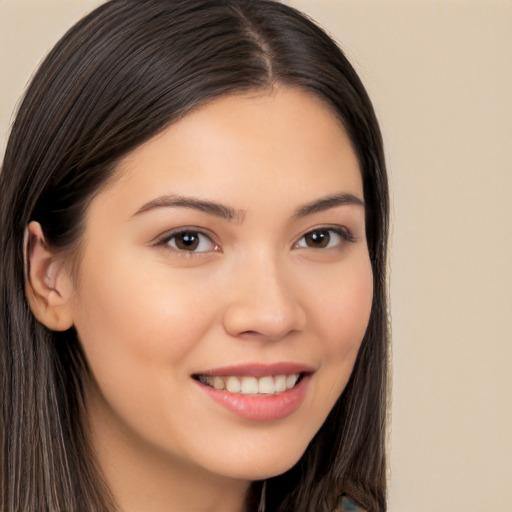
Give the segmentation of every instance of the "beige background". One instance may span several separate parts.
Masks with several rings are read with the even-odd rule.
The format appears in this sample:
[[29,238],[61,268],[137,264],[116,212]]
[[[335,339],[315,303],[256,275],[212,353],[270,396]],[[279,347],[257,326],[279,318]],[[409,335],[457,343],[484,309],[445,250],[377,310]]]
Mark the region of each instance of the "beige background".
[[[393,372],[392,427],[390,431],[390,512],[476,512],[487,511],[512,512],[512,219],[512,0],[409,0],[291,0],[287,2],[308,12],[339,40],[364,80],[375,103],[385,136],[393,193],[393,223],[391,292],[393,341]],[[41,57],[73,21],[101,2],[97,0],[0,0],[0,150],[3,154],[8,127],[17,98]]]

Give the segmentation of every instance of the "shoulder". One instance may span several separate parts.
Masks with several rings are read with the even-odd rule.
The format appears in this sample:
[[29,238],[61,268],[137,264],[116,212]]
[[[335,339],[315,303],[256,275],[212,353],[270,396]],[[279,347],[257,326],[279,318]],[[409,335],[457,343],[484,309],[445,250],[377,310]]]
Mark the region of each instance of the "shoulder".
[[335,512],[367,512],[362,508],[352,499],[348,496],[344,495],[346,496],[342,496],[341,500]]

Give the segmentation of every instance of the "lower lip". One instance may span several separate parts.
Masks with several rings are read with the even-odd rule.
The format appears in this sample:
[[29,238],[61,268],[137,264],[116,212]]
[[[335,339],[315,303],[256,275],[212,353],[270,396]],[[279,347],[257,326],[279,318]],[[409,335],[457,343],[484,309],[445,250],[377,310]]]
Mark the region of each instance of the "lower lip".
[[238,393],[232,393],[222,390],[221,391],[196,381],[203,391],[213,400],[232,412],[243,418],[256,421],[270,421],[284,418],[290,415],[298,409],[304,400],[311,376],[306,374],[295,387],[290,390],[274,395],[245,395]]

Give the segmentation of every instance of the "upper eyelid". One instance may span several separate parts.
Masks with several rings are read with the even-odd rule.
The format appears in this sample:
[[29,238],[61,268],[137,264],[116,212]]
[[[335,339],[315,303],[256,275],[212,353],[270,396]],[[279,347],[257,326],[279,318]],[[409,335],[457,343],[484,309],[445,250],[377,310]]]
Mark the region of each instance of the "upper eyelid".
[[[202,257],[213,254],[211,253],[223,252],[221,246],[216,242],[214,238],[203,229],[192,228],[188,227],[180,227],[167,231],[159,237],[156,237],[151,243],[152,247],[169,251],[177,256],[190,258],[193,257]],[[208,238],[208,243],[212,245],[204,250],[188,250],[175,247],[169,242],[174,238],[183,233],[193,233]]]
[[[298,237],[292,245],[292,249],[301,251],[305,250],[322,251],[342,250],[346,244],[352,244],[358,241],[358,239],[351,230],[344,226],[338,225],[325,225],[306,230],[300,237]],[[330,247],[329,246],[323,247],[306,246],[304,240],[307,235],[318,231],[326,231],[333,232],[340,240],[334,245]]]
[[335,224],[323,224],[325,225],[320,225],[309,228],[302,233],[296,240],[295,244],[305,236],[312,232],[325,230],[326,231],[333,231],[340,234],[346,235],[347,238],[353,241],[357,240],[357,238],[352,230],[347,227],[343,225]]
[[[163,245],[174,236],[187,231],[197,233],[207,237],[217,246],[221,247],[216,239],[216,235],[206,228],[190,225],[192,226],[182,226],[175,228],[169,230],[154,238],[151,243],[153,245]],[[292,247],[296,245],[306,235],[315,231],[327,230],[328,231],[333,231],[345,237],[349,241],[356,242],[357,238],[352,230],[343,225],[335,224],[323,224],[308,228],[299,235],[292,244]]]
[[215,240],[215,235],[207,229],[194,226],[179,226],[181,227],[171,229],[154,238],[152,242],[153,245],[157,245],[165,242],[177,235],[184,232],[188,232],[197,233],[205,236],[209,238],[213,243],[218,244]]

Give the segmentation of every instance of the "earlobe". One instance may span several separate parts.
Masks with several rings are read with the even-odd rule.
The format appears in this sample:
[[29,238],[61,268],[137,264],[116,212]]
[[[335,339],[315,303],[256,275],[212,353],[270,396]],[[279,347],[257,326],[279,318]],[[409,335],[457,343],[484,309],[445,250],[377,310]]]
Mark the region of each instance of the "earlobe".
[[73,324],[69,300],[72,292],[72,286],[71,279],[65,267],[64,260],[51,252],[47,246],[41,226],[38,222],[32,222],[26,228],[24,241],[25,289],[28,302],[36,319],[50,329],[56,331],[63,331],[69,329]]

